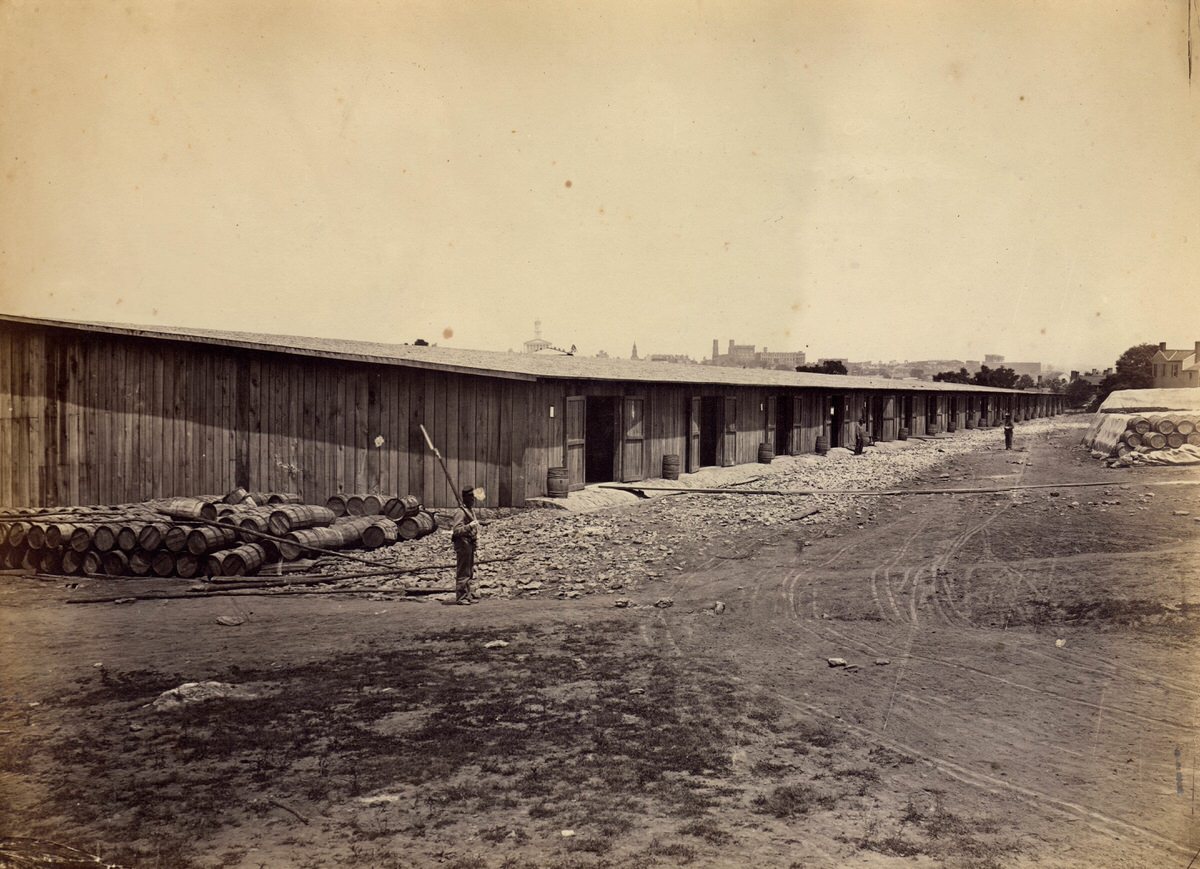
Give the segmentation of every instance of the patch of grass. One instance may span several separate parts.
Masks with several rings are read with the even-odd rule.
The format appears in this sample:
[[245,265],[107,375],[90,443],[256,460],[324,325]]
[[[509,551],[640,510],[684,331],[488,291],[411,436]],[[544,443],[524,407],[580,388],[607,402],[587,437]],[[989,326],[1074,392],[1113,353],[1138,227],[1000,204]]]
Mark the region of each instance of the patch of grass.
[[806,814],[817,809],[831,809],[836,803],[836,797],[819,791],[806,784],[791,784],[776,788],[768,794],[759,794],[752,802],[755,811],[772,815],[778,818],[788,818]]
[[671,859],[672,865],[688,865],[696,859],[697,855],[695,847],[682,843],[663,843],[658,840],[654,840],[646,851],[656,857]]
[[733,836],[721,827],[715,820],[706,817],[693,820],[676,829],[677,834],[697,837],[713,845],[725,845],[733,841]]

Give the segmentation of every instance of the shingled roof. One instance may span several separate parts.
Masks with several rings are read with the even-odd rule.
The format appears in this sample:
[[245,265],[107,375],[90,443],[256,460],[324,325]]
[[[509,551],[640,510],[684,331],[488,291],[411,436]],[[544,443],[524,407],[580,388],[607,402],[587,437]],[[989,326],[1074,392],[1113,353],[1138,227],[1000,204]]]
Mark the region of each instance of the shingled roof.
[[891,391],[1012,393],[1021,391],[961,384],[899,379],[832,375],[786,371],[572,356],[553,356],[271,334],[37,318],[0,314],[0,322],[172,341],[437,370],[521,380],[567,379],[711,385],[798,387],[844,390],[884,390]]

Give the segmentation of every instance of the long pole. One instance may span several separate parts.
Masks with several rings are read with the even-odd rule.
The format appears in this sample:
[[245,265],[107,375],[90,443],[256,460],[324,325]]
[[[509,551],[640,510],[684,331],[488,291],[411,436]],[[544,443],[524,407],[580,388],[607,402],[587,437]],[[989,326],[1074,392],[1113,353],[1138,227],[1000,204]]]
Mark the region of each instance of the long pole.
[[457,484],[450,473],[443,457],[432,441],[423,424],[420,424],[419,427],[427,444],[439,461],[443,470],[449,485],[459,506],[471,521],[475,521],[475,517],[472,511],[467,508],[463,501]]

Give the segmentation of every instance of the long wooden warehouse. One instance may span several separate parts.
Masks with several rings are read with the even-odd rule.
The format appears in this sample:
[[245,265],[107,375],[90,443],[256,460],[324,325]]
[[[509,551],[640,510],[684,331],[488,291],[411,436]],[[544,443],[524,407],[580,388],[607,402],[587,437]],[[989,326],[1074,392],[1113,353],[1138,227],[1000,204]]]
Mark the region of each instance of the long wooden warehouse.
[[1061,412],[1061,395],[951,384],[563,356],[546,356],[242,333],[88,323],[0,315],[0,452],[0,504],[12,506],[118,503],[182,494],[221,493],[239,485],[253,491],[293,491],[316,503],[338,492],[412,493],[432,507],[452,506],[454,499],[418,428],[423,423],[461,484],[486,486],[491,506],[518,506],[547,492],[548,468],[566,466],[572,490],[593,482],[658,477],[664,455],[679,455],[685,470],[755,461],[763,441],[783,455],[813,452],[820,436],[832,447],[848,443],[855,419],[866,417],[875,440],[894,440],[902,426],[914,434],[999,423],[1006,411],[1019,420]]

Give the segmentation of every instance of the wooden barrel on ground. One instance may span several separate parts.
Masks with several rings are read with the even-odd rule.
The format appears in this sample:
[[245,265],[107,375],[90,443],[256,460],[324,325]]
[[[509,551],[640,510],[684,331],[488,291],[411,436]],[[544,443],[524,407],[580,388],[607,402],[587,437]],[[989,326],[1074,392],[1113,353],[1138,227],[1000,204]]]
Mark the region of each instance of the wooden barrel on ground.
[[84,553],[81,569],[84,574],[90,576],[96,576],[105,574],[102,559],[102,554],[94,550],[89,550]]
[[828,452],[829,447],[828,438],[824,435],[818,435],[815,440],[815,453],[823,455]]
[[1176,431],[1174,431],[1167,435],[1166,434],[1167,447],[1173,449],[1177,449],[1187,442],[1186,436]]
[[62,549],[42,549],[40,552],[39,564],[38,568],[39,572],[46,574],[58,574],[62,571],[63,553]]
[[1165,436],[1175,432],[1175,425],[1173,419],[1166,415],[1152,415],[1150,418],[1152,429]]
[[288,561],[295,560],[308,552],[313,552],[310,548],[314,546],[324,549],[335,550],[342,547],[342,535],[336,528],[329,526],[304,529],[297,529],[286,534],[286,542],[280,542],[278,546],[281,556]]
[[18,521],[11,524],[8,531],[7,541],[12,547],[24,545],[25,539],[31,527],[31,523],[22,521]]
[[270,493],[262,492],[248,492],[248,498],[257,506],[266,506],[269,501]]
[[268,522],[269,532],[277,536],[283,536],[292,531],[329,525],[336,518],[333,511],[323,506],[288,504],[279,506],[270,515]]
[[1196,425],[1193,420],[1186,418],[1178,418],[1175,423],[1175,431],[1185,437],[1190,434],[1196,431]]
[[926,434],[931,436],[939,434],[940,428],[937,423],[927,423],[926,428]]
[[212,503],[195,498],[174,498],[165,502],[158,508],[159,512],[179,520],[190,520],[202,519],[214,522],[218,516],[216,506]]
[[348,496],[341,494],[335,494],[329,496],[325,504],[326,508],[333,512],[336,517],[347,515],[347,500]]
[[567,498],[569,494],[569,484],[568,469],[564,467],[552,467],[548,469],[547,480],[547,496],[554,498]]
[[249,502],[254,503],[249,493],[245,488],[238,486],[225,495],[223,500],[225,504],[232,505],[237,505]]
[[175,557],[175,572],[179,577],[186,578],[193,578],[201,572],[202,564],[202,559],[189,553],[185,552],[180,554]]
[[385,517],[374,519],[362,532],[361,539],[362,546],[367,549],[375,549],[393,544],[398,541],[398,528],[396,522]]
[[368,494],[363,497],[363,515],[368,516],[374,516],[381,515],[385,499],[376,494]]
[[759,463],[770,464],[773,460],[775,456],[774,446],[767,442],[760,442],[758,448],[757,459]]
[[141,523],[130,523],[120,527],[117,534],[117,548],[126,553],[131,552],[138,547],[142,525]]
[[92,536],[97,526],[88,524],[75,525],[66,544],[73,550],[79,553],[87,551],[91,546]]
[[74,525],[66,523],[52,523],[46,526],[45,537],[45,545],[49,548],[58,548],[66,546],[74,529]]
[[408,495],[390,499],[385,503],[383,511],[384,515],[393,520],[398,520],[410,515],[414,515],[421,507],[420,501],[415,495]]
[[269,517],[261,514],[251,514],[240,517],[239,526],[242,532],[240,535],[241,539],[246,542],[257,542],[263,539],[253,532],[262,532],[269,533]]
[[1167,440],[1166,436],[1157,431],[1149,431],[1144,438],[1144,445],[1156,450],[1165,448],[1167,444]]
[[234,544],[238,539],[238,530],[232,527],[224,526],[206,526],[191,530],[187,536],[186,547],[189,553],[196,556],[201,556],[214,551],[227,548]]
[[148,576],[151,572],[154,553],[141,549],[129,553],[128,560],[130,573],[135,576]]
[[138,534],[138,542],[140,547],[148,552],[153,552],[162,546],[166,535],[171,527],[169,523],[159,522],[151,522],[142,526]]
[[1188,434],[1185,439],[1187,444],[1198,446],[1200,446],[1200,430],[1194,431]]
[[975,422],[972,416],[967,416],[965,423],[965,428],[970,430],[975,428]]
[[266,549],[261,545],[252,543],[240,546],[226,552],[222,564],[222,575],[231,576],[249,576],[254,574],[267,559]]
[[159,577],[172,577],[175,573],[175,568],[176,556],[172,553],[168,551],[160,551],[153,553],[151,560],[151,568],[153,573]]
[[405,540],[415,540],[433,533],[437,528],[436,520],[432,514],[426,511],[421,511],[412,516],[406,517],[398,523],[397,530],[399,538]]
[[906,427],[900,427],[897,431],[897,439],[903,441],[908,439],[910,434],[910,430]]
[[82,572],[84,558],[84,554],[76,551],[70,548],[63,548],[62,553],[61,571],[64,575],[76,575]]
[[119,530],[119,526],[107,524],[102,524],[97,526],[92,536],[92,546],[101,553],[110,551],[116,548],[116,538]]
[[365,515],[365,500],[363,495],[352,494],[346,497],[345,503],[346,515],[358,517]]
[[956,421],[949,421],[946,425],[946,433],[955,433],[957,429],[957,425]]
[[185,526],[171,525],[163,539],[162,544],[170,553],[179,553],[187,550],[187,539],[191,529]]
[[267,505],[298,504],[302,503],[301,496],[297,493],[282,493],[274,492],[268,494],[267,501]]
[[42,523],[31,523],[26,534],[25,541],[26,545],[33,549],[43,549],[45,542],[45,527]]
[[1142,445],[1143,441],[1143,436],[1132,430],[1128,430],[1122,434],[1120,441],[1132,450]]
[[108,576],[122,576],[127,575],[129,571],[128,558],[127,553],[115,549],[110,551],[103,553],[101,557],[104,571]]
[[23,546],[20,560],[19,567],[30,573],[36,573],[38,569],[41,555],[43,550],[32,549],[27,546]]
[[335,520],[333,527],[341,536],[342,548],[357,548],[361,542],[363,532],[376,518],[365,516],[347,516]]
[[681,463],[679,454],[665,454],[662,459],[662,478],[668,480],[678,480],[680,476]]
[[1136,432],[1141,435],[1147,434],[1150,430],[1150,423],[1148,419],[1142,416],[1135,416],[1130,419],[1127,424],[1127,430],[1131,430]]

